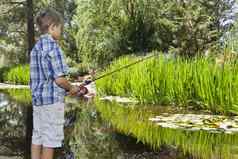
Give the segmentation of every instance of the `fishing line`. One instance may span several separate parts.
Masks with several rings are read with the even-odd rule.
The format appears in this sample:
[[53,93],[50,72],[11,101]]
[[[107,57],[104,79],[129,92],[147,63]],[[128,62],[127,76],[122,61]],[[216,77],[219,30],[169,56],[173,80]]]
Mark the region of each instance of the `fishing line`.
[[90,84],[90,83],[98,80],[111,75],[122,70],[130,67],[134,65],[149,59],[153,57],[157,56],[157,54],[153,54],[153,55],[148,56],[144,58],[141,58],[141,59],[126,65],[112,71],[108,73],[102,75],[91,80],[85,80],[83,85],[85,86],[86,85]]

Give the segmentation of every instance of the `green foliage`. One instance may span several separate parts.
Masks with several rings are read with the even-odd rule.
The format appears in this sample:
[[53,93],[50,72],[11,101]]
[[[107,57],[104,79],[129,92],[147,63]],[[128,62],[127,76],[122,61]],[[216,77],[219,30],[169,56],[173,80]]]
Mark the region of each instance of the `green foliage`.
[[158,150],[162,144],[175,145],[183,150],[184,154],[188,153],[193,155],[195,158],[204,159],[219,158],[226,159],[230,159],[234,158],[235,153],[233,151],[235,147],[237,147],[238,138],[237,134],[210,133],[205,131],[189,131],[176,129],[164,128],[160,127],[154,123],[148,120],[152,117],[156,116],[156,112],[148,107],[144,109],[139,106],[127,106],[119,104],[115,102],[110,103],[97,100],[96,102],[96,106],[98,110],[101,114],[103,118],[111,123],[118,130],[125,134],[129,134],[136,137],[140,141],[141,141],[145,144],[149,144],[153,149]]
[[20,66],[16,66],[12,68],[7,72],[6,71],[3,75],[3,78],[4,82],[15,84],[23,84],[28,85],[30,80],[29,77],[30,79],[30,69],[29,65],[18,65]]
[[175,1],[177,0],[167,1],[131,0],[76,0],[77,7],[76,14],[73,20],[73,24],[78,28],[75,35],[76,43],[82,61],[99,64],[106,64],[115,57],[125,54],[132,53],[149,52],[153,50],[166,51],[188,56],[193,56],[196,54],[202,53],[207,49],[216,45],[217,45],[217,40],[224,34],[224,29],[220,23],[220,19],[225,20],[229,17],[225,16],[226,11],[230,9],[235,2],[234,0],[227,0],[230,2],[219,1],[215,0],[209,1],[204,0],[198,1],[191,0],[187,1]]
[[232,29],[227,32],[223,39],[224,47],[227,50],[231,53],[236,54],[237,56],[238,52],[238,24],[237,22],[233,25]]
[[[29,59],[27,39],[27,16],[27,1],[17,0],[5,0],[0,2],[0,20],[1,24],[0,29],[0,48],[1,54],[5,55],[6,59],[8,60],[10,64],[20,64],[29,62],[28,59]],[[70,55],[75,54],[75,47],[75,43],[72,39],[70,34],[69,34],[71,26],[69,26],[73,13],[74,15],[73,9],[75,5],[74,1],[56,0],[33,0],[33,11],[35,16],[38,11],[47,7],[53,7],[61,13],[65,20],[65,26],[67,26],[66,32],[61,40],[63,45],[63,49],[67,51]],[[37,33],[36,38],[37,40],[38,35]]]
[[[132,66],[128,69],[123,70],[101,79],[96,82],[98,91],[100,94],[107,95],[114,95],[134,97],[142,103],[147,103],[163,105],[188,106],[194,105],[194,107],[214,111],[212,112],[227,113],[238,113],[238,89],[238,80],[237,76],[238,66],[235,60],[231,61],[227,61],[224,65],[215,64],[215,60],[199,57],[192,60],[184,59],[179,57],[177,58],[169,58],[164,55],[159,55],[152,59],[146,60],[136,65]],[[113,62],[103,74],[111,71],[125,64],[131,63],[136,58],[125,57]]]
[[0,82],[4,82],[4,74],[6,74],[10,69],[10,67],[4,66],[6,67],[1,67],[0,70]]
[[7,90],[2,90],[9,95],[11,99],[12,99],[16,102],[20,104],[29,105],[31,104],[32,99],[31,94],[29,89],[5,89]]
[[7,0],[5,1],[1,1],[0,4],[0,15],[1,13],[0,20],[1,24],[0,31],[0,48],[1,54],[5,56],[10,63],[11,64],[26,62],[26,57],[27,57],[26,53],[27,48],[26,31],[25,22],[26,24],[26,10],[25,3],[22,1],[15,1]]

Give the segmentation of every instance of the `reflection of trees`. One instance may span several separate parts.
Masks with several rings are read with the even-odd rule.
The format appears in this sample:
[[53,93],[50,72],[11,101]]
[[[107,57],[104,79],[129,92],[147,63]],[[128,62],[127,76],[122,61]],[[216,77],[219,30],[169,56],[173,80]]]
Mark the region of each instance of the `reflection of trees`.
[[[7,95],[5,100],[8,100],[9,104],[7,106],[3,107],[0,108],[0,125],[1,129],[0,134],[0,155],[4,155],[4,156],[8,155],[10,156],[21,155],[21,156],[25,153],[27,148],[26,147],[30,141],[29,142],[29,137],[26,138],[27,134],[29,136],[27,129],[31,131],[31,119],[28,118],[31,113],[31,107],[27,105],[19,104],[11,100],[12,99],[8,96]],[[26,123],[27,120],[27,125]]]
[[112,159],[116,158],[122,153],[119,149],[118,143],[114,139],[110,129],[107,124],[103,122],[101,118],[97,114],[94,106],[86,105],[82,105],[82,103],[74,103],[72,106],[73,109],[66,111],[66,121],[67,119],[67,114],[72,115],[76,117],[73,129],[70,133],[66,131],[65,136],[65,141],[66,145],[69,145],[71,150],[76,154],[76,158],[91,159]]
[[0,108],[8,105],[9,103],[7,99],[6,101],[6,95],[5,94],[1,94],[0,92]]
[[7,95],[8,94],[11,99],[9,100],[12,100],[16,102],[17,103],[19,103],[25,105],[30,105],[31,103],[31,94],[29,89],[8,89],[4,91]]

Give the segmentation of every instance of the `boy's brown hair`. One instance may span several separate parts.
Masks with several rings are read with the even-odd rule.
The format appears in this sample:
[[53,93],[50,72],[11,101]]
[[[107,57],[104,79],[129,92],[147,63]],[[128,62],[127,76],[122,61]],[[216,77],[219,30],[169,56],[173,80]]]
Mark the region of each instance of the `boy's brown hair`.
[[53,25],[51,24],[58,26],[58,25],[62,25],[63,27],[63,19],[60,13],[55,10],[51,8],[49,8],[44,10],[43,10],[38,13],[35,20],[36,21],[36,25],[38,26],[39,31],[43,34],[47,33],[50,25]]

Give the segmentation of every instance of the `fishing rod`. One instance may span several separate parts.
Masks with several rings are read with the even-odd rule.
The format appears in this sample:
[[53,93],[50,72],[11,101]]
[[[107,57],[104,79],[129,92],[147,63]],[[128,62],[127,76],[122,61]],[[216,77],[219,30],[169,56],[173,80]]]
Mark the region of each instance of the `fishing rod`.
[[91,84],[90,83],[98,80],[111,75],[112,74],[113,74],[122,70],[130,67],[136,64],[144,61],[156,56],[156,54],[154,54],[149,56],[148,56],[144,58],[141,58],[141,59],[126,65],[112,71],[108,73],[102,75],[91,80],[85,80],[84,84],[85,82],[85,85]]
[[88,80],[88,79],[83,82],[84,83],[79,86],[80,88],[80,92],[79,90],[78,96],[81,96],[88,93],[88,89],[84,86],[90,85],[89,84],[103,78],[111,75],[122,70],[130,67],[136,64],[144,61],[156,56],[156,54],[155,54],[148,56],[144,58],[141,58],[141,59],[126,65],[112,71],[108,73],[102,75],[93,79]]

